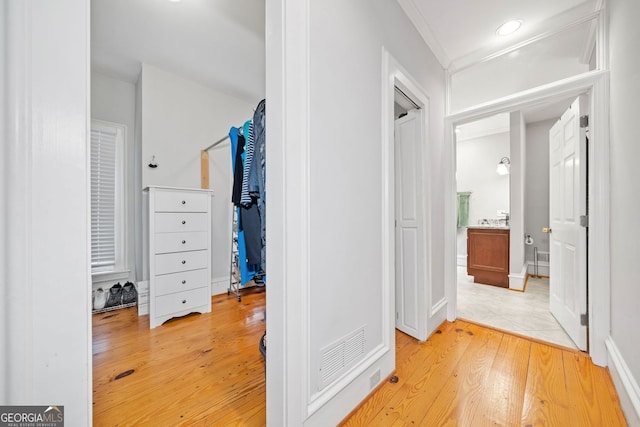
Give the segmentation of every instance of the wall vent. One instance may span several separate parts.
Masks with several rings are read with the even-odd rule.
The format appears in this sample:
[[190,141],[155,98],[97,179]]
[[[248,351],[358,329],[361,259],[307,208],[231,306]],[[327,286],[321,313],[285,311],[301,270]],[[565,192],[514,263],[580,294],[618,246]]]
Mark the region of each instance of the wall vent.
[[319,389],[323,388],[363,357],[365,353],[365,328],[362,327],[321,350],[320,359],[319,380]]

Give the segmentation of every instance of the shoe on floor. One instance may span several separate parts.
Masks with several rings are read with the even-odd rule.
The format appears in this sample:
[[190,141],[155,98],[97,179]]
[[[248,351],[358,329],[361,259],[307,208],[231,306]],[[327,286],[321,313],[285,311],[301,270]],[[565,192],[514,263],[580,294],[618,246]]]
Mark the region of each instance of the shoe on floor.
[[125,304],[133,303],[137,301],[137,291],[134,284],[131,282],[126,282],[122,289],[122,303]]
[[118,282],[109,289],[107,298],[105,308],[113,307],[122,304],[122,285]]
[[98,288],[98,289],[94,291],[94,296],[93,307],[96,311],[97,310],[104,308],[106,301],[106,295],[103,289],[102,288]]

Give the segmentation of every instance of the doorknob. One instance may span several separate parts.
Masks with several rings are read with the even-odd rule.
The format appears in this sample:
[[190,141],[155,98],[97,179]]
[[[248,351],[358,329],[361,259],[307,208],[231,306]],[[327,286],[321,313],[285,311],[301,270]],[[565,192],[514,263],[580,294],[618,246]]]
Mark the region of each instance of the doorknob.
[[552,233],[552,229],[547,227],[544,227],[542,230],[543,233],[547,233],[551,234]]

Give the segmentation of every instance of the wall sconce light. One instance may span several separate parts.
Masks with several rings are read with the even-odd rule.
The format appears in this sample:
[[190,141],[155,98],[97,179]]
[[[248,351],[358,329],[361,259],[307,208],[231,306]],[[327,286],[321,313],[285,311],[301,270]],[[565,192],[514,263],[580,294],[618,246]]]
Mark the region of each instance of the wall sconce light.
[[496,172],[500,175],[505,175],[509,174],[510,163],[510,159],[507,157],[502,157],[500,161],[496,170]]

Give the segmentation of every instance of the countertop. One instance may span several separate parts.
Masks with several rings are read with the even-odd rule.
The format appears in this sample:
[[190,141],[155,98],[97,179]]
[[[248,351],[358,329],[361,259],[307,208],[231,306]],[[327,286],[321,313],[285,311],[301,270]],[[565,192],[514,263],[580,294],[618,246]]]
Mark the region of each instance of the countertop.
[[476,225],[468,225],[467,228],[476,229],[492,229],[509,230],[510,228],[509,226],[501,225],[480,224]]

